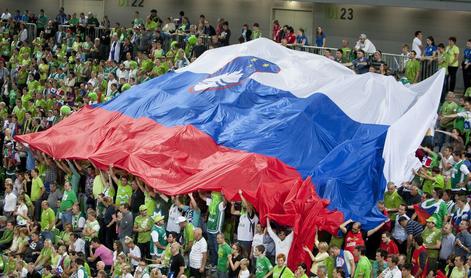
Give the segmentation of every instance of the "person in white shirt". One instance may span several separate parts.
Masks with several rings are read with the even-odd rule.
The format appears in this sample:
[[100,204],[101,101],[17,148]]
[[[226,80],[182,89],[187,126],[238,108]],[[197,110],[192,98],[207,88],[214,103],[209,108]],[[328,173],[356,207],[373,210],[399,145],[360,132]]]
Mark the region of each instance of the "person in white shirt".
[[121,44],[118,39],[118,35],[116,33],[114,34],[113,34],[110,45],[110,49],[109,56],[108,60],[112,60],[118,63],[120,62],[120,58]]
[[11,183],[6,183],[5,186],[5,190],[4,205],[3,209],[4,215],[8,217],[12,216],[14,211],[16,210],[17,200],[17,196],[14,194],[13,189],[13,184]]
[[387,268],[377,277],[380,278],[402,278],[402,274],[397,265],[399,261],[399,258],[395,255],[389,255],[387,259],[387,262],[388,268]]
[[133,267],[137,267],[141,258],[141,252],[138,246],[134,243],[133,239],[127,236],[125,238],[125,244],[127,245],[129,252],[128,254],[127,254],[130,259],[131,257],[131,264]]
[[233,215],[240,216],[237,231],[237,240],[241,245],[244,248],[242,249],[247,251],[251,249],[252,245],[252,239],[253,241],[255,227],[259,220],[252,205],[245,199],[241,190],[239,190],[239,194],[241,198],[242,202],[242,207],[239,211],[235,208],[235,204],[233,201],[231,204],[231,214]]
[[361,34],[355,46],[355,49],[358,50],[362,49],[365,53],[369,54],[372,54],[376,52],[376,48],[374,44],[367,38],[366,34]]
[[[267,230],[270,236],[273,240],[275,243],[276,257],[280,254],[284,254],[286,258],[288,258],[289,251],[293,240],[294,234],[292,231],[288,236],[286,233],[287,232],[283,230],[279,230],[277,234],[275,234],[271,227],[269,218],[267,216]],[[286,263],[287,263],[288,259],[287,259]]]
[[423,46],[422,41],[423,35],[421,31],[416,31],[415,34],[415,36],[412,43],[412,50],[416,52],[416,55],[417,59],[421,59],[422,55]]
[[72,234],[70,237],[70,240],[71,242],[69,247],[69,251],[74,251],[77,253],[81,252],[85,254],[85,241],[82,239],[76,234]]
[[7,8],[3,14],[2,12],[1,19],[3,20],[7,20],[11,18],[11,14]]
[[117,86],[119,85],[117,79],[116,79],[114,74],[113,73],[109,73],[108,80],[106,96],[109,97],[111,96],[113,91],[112,88],[112,84],[116,84]]
[[204,277],[205,266],[207,259],[207,243],[205,239],[202,235],[202,231],[201,228],[196,228],[194,231],[194,238],[195,240],[191,248],[190,252],[189,257],[190,277],[194,277],[198,278],[200,277]]

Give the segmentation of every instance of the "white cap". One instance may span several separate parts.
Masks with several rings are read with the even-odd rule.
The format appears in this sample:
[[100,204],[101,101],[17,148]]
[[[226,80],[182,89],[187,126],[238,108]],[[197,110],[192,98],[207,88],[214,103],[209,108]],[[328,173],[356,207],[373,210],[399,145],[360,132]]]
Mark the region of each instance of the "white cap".
[[179,216],[177,219],[176,223],[178,224],[183,222],[187,221],[186,217],[182,216]]

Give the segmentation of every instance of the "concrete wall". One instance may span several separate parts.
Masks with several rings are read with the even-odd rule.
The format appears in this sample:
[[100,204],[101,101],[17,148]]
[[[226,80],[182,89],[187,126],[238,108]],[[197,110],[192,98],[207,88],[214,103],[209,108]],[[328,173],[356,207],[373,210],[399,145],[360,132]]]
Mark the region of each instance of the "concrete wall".
[[[352,5],[270,0],[125,0],[96,0],[104,2],[104,14],[109,16],[112,23],[119,22],[128,26],[133,18],[134,11],[139,10],[143,18],[155,7],[161,17],[172,16],[177,16],[180,10],[184,10],[190,21],[195,22],[200,14],[204,14],[213,24],[220,16],[229,21],[232,32],[232,42],[236,41],[240,34],[240,27],[245,23],[251,24],[255,22],[259,23],[265,36],[270,36],[274,8],[280,8],[290,10],[313,10],[314,26],[323,26],[327,35],[327,45],[333,47],[339,46],[342,39],[347,37],[353,45],[360,33],[366,33],[378,48],[386,52],[398,53],[403,43],[411,44],[414,30],[422,30],[426,36],[433,35],[437,42],[445,42],[449,35],[457,36],[460,48],[465,44],[465,40],[471,38],[470,28],[471,24],[471,12],[380,6]],[[0,9],[7,8],[11,10],[20,9],[29,9],[37,12],[40,8],[44,8],[50,17],[54,17],[63,0],[1,0]],[[348,18],[348,9],[352,9],[353,16],[351,20],[340,18],[342,8],[347,11],[346,17]],[[133,2],[138,4],[142,1],[143,7],[132,7]],[[83,12],[91,10],[83,3]],[[79,0],[72,0],[78,2],[87,3],[89,1]]]
[[[377,48],[389,53],[398,53],[403,43],[411,45],[415,30],[421,30],[426,37],[432,35],[437,43],[442,42],[446,43],[449,36],[454,36],[458,38],[457,44],[462,48],[465,44],[467,39],[471,39],[471,34],[469,26],[471,26],[471,13],[467,12],[438,10],[429,10],[413,8],[389,7],[376,7],[360,5],[348,5],[314,4],[314,24],[324,27],[327,37],[327,45],[337,47],[343,38],[348,38],[352,44],[357,40],[360,33],[366,33],[376,46]],[[341,19],[342,12],[341,8],[346,10],[345,19]],[[351,9],[353,16],[351,20],[348,20],[349,10],[347,9]]]

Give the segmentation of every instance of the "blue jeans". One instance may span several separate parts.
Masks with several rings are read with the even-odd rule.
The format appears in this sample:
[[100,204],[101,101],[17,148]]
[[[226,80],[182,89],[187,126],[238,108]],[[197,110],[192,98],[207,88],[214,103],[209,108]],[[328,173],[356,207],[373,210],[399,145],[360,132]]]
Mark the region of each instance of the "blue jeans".
[[209,258],[209,262],[212,266],[216,266],[217,264],[218,255],[217,251],[218,249],[217,238],[217,234],[208,233],[208,244]]
[[62,212],[61,218],[62,226],[65,226],[67,224],[71,224],[72,222],[72,212],[70,211],[66,211]]

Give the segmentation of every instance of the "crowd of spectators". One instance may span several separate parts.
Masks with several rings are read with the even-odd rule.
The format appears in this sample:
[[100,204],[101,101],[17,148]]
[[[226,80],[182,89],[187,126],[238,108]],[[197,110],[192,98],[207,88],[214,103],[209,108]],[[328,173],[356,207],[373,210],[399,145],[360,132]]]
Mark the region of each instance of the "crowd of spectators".
[[[471,269],[470,207],[469,202],[471,159],[469,136],[471,129],[471,104],[467,95],[461,97],[450,91],[443,100],[437,120],[437,128],[430,129],[416,155],[424,162],[412,181],[397,185],[389,183],[383,200],[376,205],[387,219],[374,229],[364,230],[359,222],[348,220],[339,226],[338,234],[331,235],[318,231],[314,249],[303,247],[312,262],[309,269],[304,262],[295,262],[296,270],[286,267],[293,234],[290,230],[270,222],[262,226],[252,205],[245,200],[243,192],[239,192],[242,202],[228,202],[220,192],[197,192],[182,196],[166,196],[155,191],[131,175],[110,166],[107,171],[97,169],[91,162],[74,160],[56,160],[15,141],[15,135],[41,131],[50,127],[85,105],[99,103],[115,97],[132,86],[187,65],[208,49],[228,45],[232,34],[228,21],[221,18],[213,27],[203,14],[194,25],[181,11],[177,17],[161,19],[154,9],[144,19],[137,11],[129,26],[112,25],[106,17],[100,23],[92,13],[67,15],[62,8],[55,18],[49,18],[42,9],[37,17],[30,11],[2,12],[0,27],[0,89],[1,144],[3,152],[0,179],[4,182],[0,221],[0,269],[3,277],[168,277],[172,278],[217,276],[222,277],[357,277],[370,278],[449,277],[456,278],[469,277]],[[440,43],[436,48],[432,36],[426,39],[427,46],[422,46],[422,32],[417,32],[410,52],[404,45],[404,52],[408,57],[405,75],[412,84],[418,80],[418,59],[438,59],[440,67],[447,69],[450,80],[445,91],[454,90],[459,50],[452,36],[446,47]],[[387,67],[372,42],[363,33],[352,51],[346,39],[334,55],[326,51],[327,57],[352,67],[359,73],[371,71],[387,74]],[[309,40],[302,28],[295,33],[294,28],[274,21],[271,38],[284,45],[292,44],[307,45]],[[262,36],[259,23],[242,26],[238,42],[245,42]],[[468,41],[462,65],[465,75],[469,77],[471,54],[471,42]],[[321,27],[316,29],[315,46],[325,47],[327,39]],[[30,38],[26,23],[36,23],[38,37]],[[428,218],[420,213],[424,208],[433,211]],[[470,78],[465,78],[465,88],[469,87]]]

